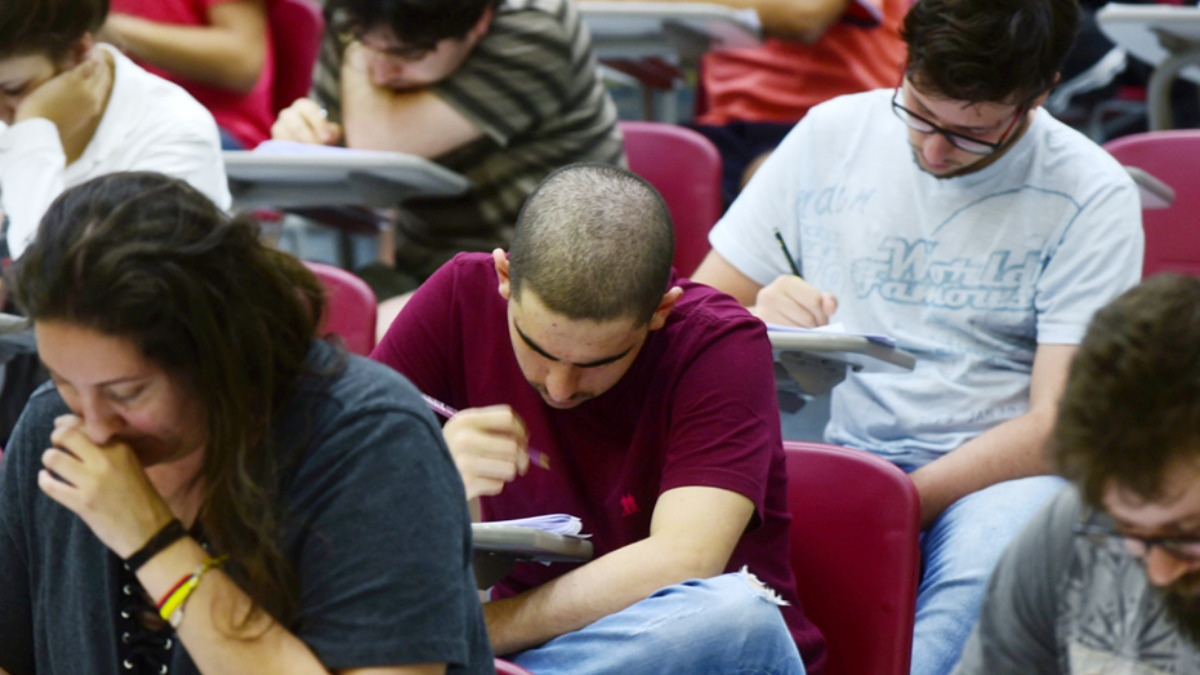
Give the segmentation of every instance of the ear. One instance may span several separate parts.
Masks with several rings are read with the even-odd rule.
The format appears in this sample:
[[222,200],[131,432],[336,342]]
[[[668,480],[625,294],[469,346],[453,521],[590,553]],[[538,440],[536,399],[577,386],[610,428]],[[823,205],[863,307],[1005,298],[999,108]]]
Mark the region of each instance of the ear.
[[510,297],[511,286],[510,286],[509,263],[506,253],[503,249],[497,248],[492,253],[498,280],[498,293],[507,301]]
[[92,33],[85,33],[77,42],[70,47],[64,59],[66,63],[64,64],[67,69],[77,66],[86,61],[93,49],[95,43]]
[[1052,92],[1054,87],[1055,87],[1061,82],[1061,73],[1055,73],[1054,82],[1052,88],[1039,96],[1030,104],[1029,108],[1032,110],[1042,106]]
[[657,309],[656,309],[649,322],[649,330],[654,331],[662,328],[665,324],[667,318],[681,296],[683,292],[681,287],[675,286],[668,290],[664,295]]
[[489,4],[484,10],[476,24],[470,30],[467,35],[467,39],[473,44],[478,42],[487,33],[490,28],[490,24],[494,13],[492,5]]

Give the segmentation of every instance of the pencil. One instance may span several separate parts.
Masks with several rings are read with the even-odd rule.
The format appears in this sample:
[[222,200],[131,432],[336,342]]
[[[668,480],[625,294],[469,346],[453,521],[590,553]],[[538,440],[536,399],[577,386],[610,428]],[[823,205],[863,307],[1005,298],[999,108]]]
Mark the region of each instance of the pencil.
[[775,228],[774,232],[774,236],[778,243],[784,255],[793,274],[797,277],[802,277],[794,259],[789,250],[779,230]]
[[[459,411],[439,400],[422,393],[422,397],[429,408],[436,413],[448,419],[458,413]],[[547,454],[531,447],[526,449],[531,461],[535,465],[548,470],[550,467],[550,461]]]

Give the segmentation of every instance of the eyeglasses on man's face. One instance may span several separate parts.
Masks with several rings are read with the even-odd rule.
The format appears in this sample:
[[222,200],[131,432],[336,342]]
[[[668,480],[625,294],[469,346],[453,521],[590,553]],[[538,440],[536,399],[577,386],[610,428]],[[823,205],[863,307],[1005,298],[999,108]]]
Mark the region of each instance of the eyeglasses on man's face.
[[1142,558],[1146,557],[1153,548],[1158,548],[1180,560],[1200,563],[1200,536],[1140,537],[1119,532],[1110,524],[1102,521],[1097,513],[1073,527],[1073,533],[1086,539],[1094,545],[1110,552]]
[[984,156],[992,154],[1001,149],[1021,118],[1028,109],[1027,105],[1020,106],[998,140],[993,142],[980,139],[949,130],[942,127],[903,106],[899,101],[901,85],[897,85],[892,100],[892,109],[896,116],[910,128],[922,134],[940,134],[954,147],[969,153]]

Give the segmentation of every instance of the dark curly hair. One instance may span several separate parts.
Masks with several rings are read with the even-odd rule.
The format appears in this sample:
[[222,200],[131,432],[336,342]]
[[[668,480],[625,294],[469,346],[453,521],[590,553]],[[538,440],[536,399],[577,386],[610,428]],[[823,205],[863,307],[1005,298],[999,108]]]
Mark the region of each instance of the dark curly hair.
[[1096,314],[1073,361],[1050,444],[1050,458],[1062,474],[1078,483],[1085,500],[1098,508],[1105,489],[1115,482],[1148,500],[1159,499],[1164,473],[1180,458],[1200,461],[1200,278],[1175,274],[1158,274],[1126,292]]
[[356,37],[380,27],[387,27],[405,47],[416,50],[433,50],[442,39],[459,39],[465,36],[483,15],[486,8],[497,8],[501,0],[326,0],[324,9],[327,23],[331,30]]
[[918,0],[906,15],[901,33],[908,47],[908,76],[918,88],[958,101],[1027,104],[1052,88],[1079,29],[1080,9],[1077,0]]

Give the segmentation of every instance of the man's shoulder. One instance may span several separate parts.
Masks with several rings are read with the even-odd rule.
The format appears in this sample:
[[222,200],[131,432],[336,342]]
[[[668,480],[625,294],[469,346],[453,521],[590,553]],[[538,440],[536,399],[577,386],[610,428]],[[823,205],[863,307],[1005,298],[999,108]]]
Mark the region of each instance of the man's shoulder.
[[821,158],[843,160],[848,152],[854,153],[859,149],[869,150],[876,149],[898,131],[899,121],[894,119],[889,120],[891,90],[879,89],[835,97],[819,104],[810,109],[779,146],[778,150],[783,153],[806,151],[818,152]]
[[1094,185],[1098,179],[1133,186],[1132,178],[1120,163],[1102,147],[1082,133],[1055,118],[1048,111],[1040,110],[1033,129],[1039,156],[1034,165],[1044,170],[1045,175],[1066,181],[1077,181],[1081,184]]
[[827,100],[813,107],[806,115],[804,120],[809,120],[813,123],[843,123],[856,120],[871,119],[879,115],[882,110],[885,115],[891,114],[888,102],[894,91],[889,89],[877,89],[839,96]]
[[435,282],[434,286],[450,283],[457,287],[465,285],[471,286],[492,284],[498,280],[496,275],[494,259],[490,253],[478,252],[459,252],[434,273],[425,285],[431,281]]
[[496,11],[495,18],[492,24],[511,25],[515,28],[519,28],[521,23],[528,20],[529,16],[541,16],[554,18],[560,22],[568,13],[575,14],[577,10],[566,0],[502,0]]
[[197,122],[215,125],[211,113],[180,86],[148,71],[115,49],[105,45],[106,50],[114,58],[114,79],[113,102],[123,116],[137,111],[142,119],[157,118],[172,121],[170,127],[178,131],[184,122],[188,127]]
[[745,339],[767,343],[765,324],[753,315],[733,297],[706,285],[682,279],[676,283],[683,288],[683,292],[668,323],[675,335],[708,342],[721,339],[731,334],[740,333],[745,335]]

